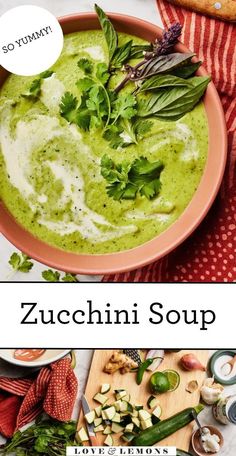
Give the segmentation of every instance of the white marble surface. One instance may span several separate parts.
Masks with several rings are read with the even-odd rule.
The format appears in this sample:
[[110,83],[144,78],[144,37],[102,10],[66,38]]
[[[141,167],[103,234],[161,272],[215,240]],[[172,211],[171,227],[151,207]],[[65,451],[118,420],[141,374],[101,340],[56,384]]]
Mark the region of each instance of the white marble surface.
[[[11,8],[25,4],[34,4],[45,8],[51,11],[54,15],[59,16],[80,12],[93,11],[93,6],[96,0],[12,0],[0,0],[0,15],[1,15]],[[139,17],[161,26],[161,20],[156,5],[156,0],[99,0],[99,4],[104,10],[112,12],[118,12]],[[38,281],[42,280],[41,273],[43,270],[49,268],[37,262],[34,262],[34,267],[28,274],[20,273],[12,273],[12,271],[8,264],[9,256],[17,249],[13,246],[0,234],[0,281]],[[78,276],[80,281],[101,281],[101,276]]]

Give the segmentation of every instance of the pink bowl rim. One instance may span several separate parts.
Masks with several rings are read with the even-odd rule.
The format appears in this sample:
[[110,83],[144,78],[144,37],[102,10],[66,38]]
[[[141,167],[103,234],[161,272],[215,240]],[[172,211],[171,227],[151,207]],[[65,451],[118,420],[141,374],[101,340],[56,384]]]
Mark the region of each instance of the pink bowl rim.
[[[162,258],[177,247],[190,236],[203,220],[215,200],[223,178],[227,157],[227,132],[224,114],[220,99],[214,84],[210,82],[205,96],[204,103],[208,119],[209,135],[209,148],[207,161],[204,172],[198,187],[190,203],[178,219],[165,231],[149,241],[137,247],[116,253],[100,254],[78,254],[64,251],[58,248],[51,246],[36,238],[15,221],[13,217],[0,200],[0,232],[16,247],[37,261],[53,268],[77,274],[97,275],[104,274],[113,274],[130,271],[147,265]],[[162,29],[151,23],[135,17],[117,13],[108,13],[109,17],[116,23],[117,30],[131,28],[130,34],[138,36],[151,35],[160,35]],[[95,13],[77,13],[60,17],[59,21],[63,28],[70,27],[81,21],[94,24],[92,28],[84,27],[77,30],[96,29],[98,24]],[[181,52],[189,52],[188,48],[180,42],[175,48]],[[208,74],[202,66],[198,71],[198,75],[204,76]],[[132,30],[141,30],[138,34]]]

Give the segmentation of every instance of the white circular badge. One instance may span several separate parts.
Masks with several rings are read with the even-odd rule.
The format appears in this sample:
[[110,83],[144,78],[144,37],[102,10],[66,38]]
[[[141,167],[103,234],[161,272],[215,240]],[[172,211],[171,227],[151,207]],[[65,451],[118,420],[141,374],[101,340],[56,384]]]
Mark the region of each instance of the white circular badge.
[[40,7],[31,5],[24,5],[12,9],[8,11],[0,17],[0,65],[10,72],[22,76],[32,76],[47,70],[56,62],[60,55],[63,47],[63,33],[60,25],[56,17],[48,11]]

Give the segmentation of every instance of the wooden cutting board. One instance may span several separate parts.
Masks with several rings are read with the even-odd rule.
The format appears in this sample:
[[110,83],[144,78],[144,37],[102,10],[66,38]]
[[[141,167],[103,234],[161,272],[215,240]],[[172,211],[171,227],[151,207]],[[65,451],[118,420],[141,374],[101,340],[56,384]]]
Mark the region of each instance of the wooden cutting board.
[[[147,410],[147,400],[151,394],[148,389],[148,379],[151,372],[145,373],[142,384],[138,386],[135,379],[135,373],[120,374],[120,372],[110,375],[103,372],[103,368],[108,361],[114,350],[95,350],[91,365],[86,387],[85,394],[91,409],[96,408],[99,404],[93,400],[93,396],[100,391],[101,386],[104,382],[111,384],[111,391],[106,394],[113,401],[115,400],[112,391],[124,388],[131,396],[131,402],[138,404],[143,404]],[[181,357],[189,351],[183,351],[176,353],[169,353],[165,355],[165,359],[157,370],[174,369],[180,373],[180,384],[176,391],[163,394],[158,397],[163,412],[161,418],[164,419],[171,416],[187,407],[198,405],[200,397],[199,390],[191,394],[186,392],[185,388],[189,381],[196,379],[200,387],[205,377],[205,373],[201,371],[186,372],[181,369],[178,364]],[[193,422],[191,424],[180,430],[171,436],[161,441],[161,445],[175,446],[180,449],[188,451],[193,427]],[[207,365],[208,357],[208,350],[191,350],[198,358],[205,367]],[[81,413],[77,428],[85,425],[82,410]],[[96,434],[102,447],[105,437],[101,433]],[[117,435],[117,439],[114,438],[115,445],[126,445]]]

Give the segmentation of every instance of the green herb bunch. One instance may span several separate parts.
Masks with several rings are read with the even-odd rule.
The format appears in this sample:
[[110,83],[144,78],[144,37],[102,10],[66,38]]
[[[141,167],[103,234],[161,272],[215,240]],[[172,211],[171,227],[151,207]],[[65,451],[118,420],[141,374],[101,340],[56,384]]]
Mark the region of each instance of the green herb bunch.
[[[147,117],[155,117],[162,120],[170,121],[179,119],[196,105],[204,93],[211,78],[193,76],[202,62],[191,62],[195,54],[173,52],[173,48],[181,33],[181,24],[175,24],[165,31],[161,39],[156,39],[153,44],[140,46],[134,45],[131,39],[119,47],[118,36],[111,21],[99,6],[95,5],[96,10],[108,49],[109,62],[95,65],[86,58],[79,59],[78,68],[84,72],[84,77],[76,83],[81,97],[77,97],[67,91],[61,100],[60,109],[61,114],[68,122],[73,123],[84,130],[101,129],[104,138],[109,142],[111,147],[115,149],[127,147],[128,145],[137,143],[146,136],[153,126],[150,120],[147,124],[142,118]],[[119,74],[122,68],[127,74],[115,89],[111,90],[110,80],[114,74]],[[132,81],[136,83],[135,90],[122,93],[119,92],[127,83]],[[143,59],[133,67],[127,63],[130,59],[137,58],[143,54]]]
[[66,447],[75,445],[76,423],[72,421],[66,422],[61,422],[51,419],[44,420],[41,418],[32,425],[23,431],[17,431],[11,439],[4,445],[0,445],[0,454],[7,455],[14,453],[18,456],[34,456],[38,455],[45,456],[66,456]]

